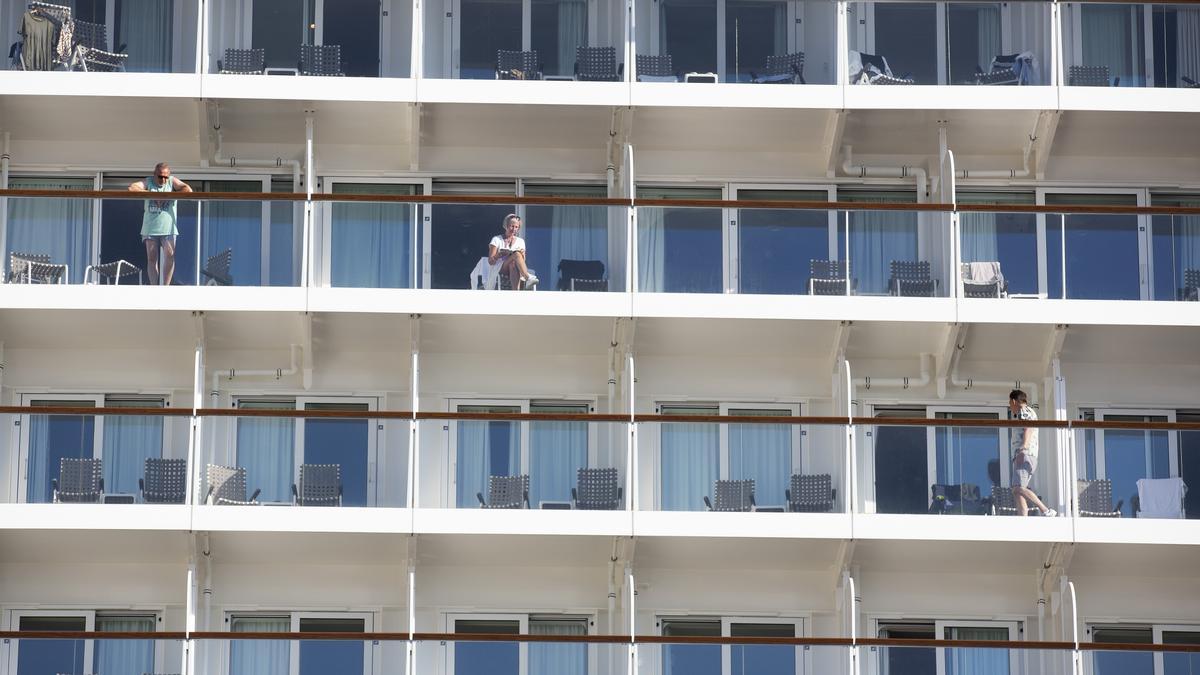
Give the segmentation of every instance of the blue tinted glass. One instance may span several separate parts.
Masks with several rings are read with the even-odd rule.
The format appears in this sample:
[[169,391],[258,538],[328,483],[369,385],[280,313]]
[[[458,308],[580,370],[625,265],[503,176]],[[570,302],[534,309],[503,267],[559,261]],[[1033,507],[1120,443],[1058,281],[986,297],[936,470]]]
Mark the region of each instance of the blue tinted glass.
[[937,469],[937,483],[956,484],[969,483],[980,487],[982,495],[990,494],[990,485],[999,485],[1001,475],[999,439],[994,429],[958,428],[943,428],[935,429]]
[[[85,671],[83,663],[85,642],[81,640],[36,640],[28,639],[19,641],[18,651],[17,675],[54,675],[61,674],[82,675]],[[82,630],[84,626],[79,626],[73,630]]]
[[1062,275],[1062,229],[1063,215],[1046,215],[1046,246],[1047,268],[1047,294],[1049,298],[1063,298]]
[[732,645],[731,650],[731,675],[794,675],[795,671],[796,657],[795,647],[784,645]]
[[344,493],[342,502],[343,506],[365,506],[369,505],[368,490],[369,436],[372,420],[307,419],[305,423],[305,433],[304,462],[310,464],[339,464]]
[[1026,294],[1038,294],[1038,268],[1036,216],[1032,214],[996,214],[997,250],[1002,272],[1008,284],[1009,293]]
[[28,500],[32,502],[50,502],[53,497],[52,480],[59,478],[62,458],[92,458],[94,453],[94,417],[68,415],[41,416],[36,415],[31,418],[30,441],[30,462],[31,466]]
[[1139,260],[1137,215],[1109,215],[1071,214],[1066,217],[1067,293],[1068,298],[1093,299],[1140,299]]
[[1154,671],[1153,654],[1149,653],[1121,652],[1096,652],[1093,661],[1095,675],[1153,675]]
[[721,675],[722,668],[721,661],[721,647],[717,645],[675,645],[664,645],[664,675]]
[[1163,653],[1163,675],[1193,675],[1200,672],[1200,654],[1190,653]]
[[768,209],[742,209],[739,214],[739,292],[773,294],[807,294],[810,271],[808,260],[813,259],[827,259],[829,255],[829,218],[825,211],[795,211]]
[[927,438],[925,428],[877,427],[874,432],[876,436],[875,457],[876,512],[881,513],[926,513],[930,502],[930,490],[927,466]]
[[667,208],[663,214],[665,259],[663,263],[663,282],[660,290],[666,292],[722,292],[722,237],[720,228],[721,212],[716,209],[685,209]]
[[290,202],[272,202],[271,207],[270,253],[269,286],[292,286],[297,285],[298,272],[295,265],[293,242],[295,234],[293,215],[294,204]]
[[936,672],[936,650],[932,648],[898,647],[887,647],[884,658],[886,662],[885,672],[891,675],[925,675]]
[[1133,497],[1137,495],[1136,480],[1146,477],[1147,441],[1145,431],[1106,430],[1104,436],[1105,456],[1105,475],[1112,483],[1113,500],[1123,500],[1122,513],[1124,517],[1131,517]]
[[519,666],[519,648],[517,643],[481,643],[459,642],[454,645],[455,652],[454,675],[517,675]]
[[334,673],[349,675],[364,673],[364,648],[362,643],[354,641],[302,640],[299,644],[299,675],[328,675]]

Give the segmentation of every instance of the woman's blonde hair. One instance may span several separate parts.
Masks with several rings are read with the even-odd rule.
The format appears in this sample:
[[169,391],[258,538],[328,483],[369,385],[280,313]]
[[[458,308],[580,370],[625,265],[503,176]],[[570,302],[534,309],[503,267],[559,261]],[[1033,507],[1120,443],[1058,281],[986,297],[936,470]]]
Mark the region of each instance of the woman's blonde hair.
[[520,216],[514,213],[510,213],[505,216],[502,222],[502,231],[506,230],[507,227],[511,220],[521,220]]

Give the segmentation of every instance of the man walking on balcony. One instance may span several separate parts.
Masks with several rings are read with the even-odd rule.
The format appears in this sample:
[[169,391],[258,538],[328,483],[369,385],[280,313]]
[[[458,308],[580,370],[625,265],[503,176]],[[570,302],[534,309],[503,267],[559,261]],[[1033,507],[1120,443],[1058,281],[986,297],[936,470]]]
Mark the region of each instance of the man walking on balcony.
[[[1029,486],[1037,466],[1038,448],[1038,430],[1034,427],[1012,427],[1010,431],[1010,442],[1012,454],[1012,474],[1011,485],[1017,511],[1020,516],[1028,516],[1028,506],[1030,502],[1045,516],[1055,516],[1058,512],[1047,507]],[[1018,388],[1010,393],[1008,405],[1012,418],[1029,421],[1037,421],[1037,415],[1028,404],[1027,394]]]
[[[140,233],[146,250],[147,260],[147,276],[150,284],[159,284],[159,260],[161,251],[162,263],[162,284],[171,285],[173,275],[176,238],[178,234],[176,211],[176,200],[166,199],[149,199],[145,201],[143,223]],[[192,193],[192,189],[187,183],[171,176],[169,166],[163,161],[155,166],[154,175],[130,184],[128,191],[168,192],[179,191]]]

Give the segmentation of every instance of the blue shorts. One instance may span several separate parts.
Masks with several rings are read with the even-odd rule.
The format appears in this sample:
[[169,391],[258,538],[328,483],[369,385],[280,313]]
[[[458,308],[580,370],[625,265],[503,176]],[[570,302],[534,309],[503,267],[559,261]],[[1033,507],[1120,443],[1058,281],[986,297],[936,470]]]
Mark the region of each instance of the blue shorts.
[[1037,465],[1037,458],[1021,451],[1014,457],[1012,465],[1011,487],[1021,487],[1028,488]]

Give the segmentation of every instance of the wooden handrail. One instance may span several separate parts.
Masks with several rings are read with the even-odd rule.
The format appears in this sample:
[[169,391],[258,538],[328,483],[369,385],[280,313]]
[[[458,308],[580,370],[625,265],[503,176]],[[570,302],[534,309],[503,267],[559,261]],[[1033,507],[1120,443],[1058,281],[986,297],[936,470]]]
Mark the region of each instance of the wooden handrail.
[[[416,204],[560,205],[608,207],[742,209],[844,211],[961,212],[1053,214],[1156,215],[1200,215],[1200,206],[1147,206],[1092,204],[1039,205],[1035,204],[959,204],[940,203],[783,200],[745,200],[581,197],[449,194],[437,195],[402,195],[335,193],[313,193],[312,202],[366,202]],[[0,197],[132,200],[146,200],[151,193],[122,190],[10,189],[0,189]],[[170,192],[170,200],[191,201],[308,201],[307,193],[275,192],[195,192]]]
[[[878,426],[973,428],[1025,428],[1190,431],[1200,431],[1200,422],[1163,422],[1096,420],[1038,420],[875,417],[815,416],[715,415],[691,415],[636,413],[632,420],[638,424],[658,423],[775,424],[826,426],[842,426],[852,423],[856,426]],[[535,421],[601,423],[629,423],[630,415],[622,413],[481,412],[416,412],[401,410],[331,410],[200,408],[195,411],[197,417],[242,417],[308,419],[372,419],[466,421]],[[153,408],[56,406],[0,406],[0,414],[191,417],[193,410],[181,407]]]
[[[845,647],[862,646],[912,648],[969,648],[1070,651],[1075,648],[1074,643],[1061,641],[1040,641],[874,638],[808,637],[758,637],[630,635],[555,635],[425,632],[415,632],[411,637],[418,642],[500,642],[594,644],[780,645]],[[266,641],[304,640],[404,642],[409,640],[408,632],[235,632],[223,631],[167,632],[29,631],[0,631],[0,639],[119,640],[258,640]],[[1078,647],[1081,651],[1099,651],[1200,653],[1200,645],[1191,644],[1082,642]]]

